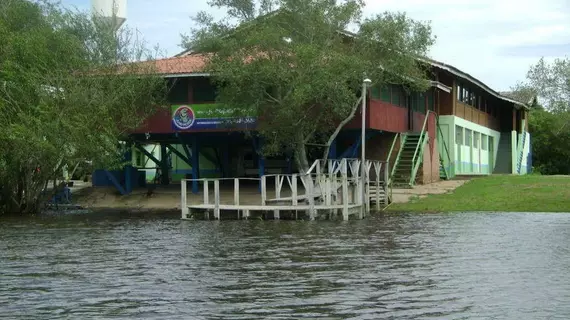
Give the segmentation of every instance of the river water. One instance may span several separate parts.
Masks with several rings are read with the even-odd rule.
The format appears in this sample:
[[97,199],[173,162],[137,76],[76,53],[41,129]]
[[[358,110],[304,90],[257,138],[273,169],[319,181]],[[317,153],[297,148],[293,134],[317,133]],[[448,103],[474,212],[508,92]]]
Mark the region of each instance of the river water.
[[0,219],[0,318],[19,319],[273,319],[537,319],[570,319],[570,214],[478,213],[409,215],[405,214],[378,215],[363,221],[336,222],[252,221],[179,221],[178,217],[153,214],[135,216],[114,213]]

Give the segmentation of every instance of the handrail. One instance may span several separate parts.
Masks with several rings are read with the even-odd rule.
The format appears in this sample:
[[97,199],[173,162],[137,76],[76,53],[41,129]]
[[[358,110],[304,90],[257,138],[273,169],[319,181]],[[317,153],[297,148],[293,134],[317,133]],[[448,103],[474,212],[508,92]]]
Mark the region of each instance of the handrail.
[[[431,113],[433,112],[430,110],[428,110],[425,117],[421,132],[420,133],[420,142],[422,141],[423,135],[425,132],[430,112]],[[420,144],[419,142],[414,153],[414,155],[412,159],[412,163],[415,163],[416,158],[419,148]]]
[[522,131],[522,137],[519,141],[517,149],[518,149],[517,160],[517,173],[520,174],[522,169],[522,162],[525,144],[526,144],[526,133],[523,129]]
[[[389,162],[391,158],[391,155],[395,146],[396,142],[397,139],[398,141],[398,137],[400,137],[400,143],[401,139],[405,136],[400,133],[396,133],[388,155],[387,158],[387,162]],[[395,162],[394,160],[394,165],[392,166],[392,170],[389,174],[389,178],[387,182],[387,184],[391,184],[391,182],[392,178],[395,173],[396,165],[398,161],[397,162],[397,158]],[[400,151],[402,147],[402,143],[401,143],[400,144]]]
[[[436,116],[436,126],[439,134],[440,134],[443,145],[448,161],[448,165],[451,166],[451,159],[449,151],[439,124],[439,116],[438,114],[434,112],[434,113]],[[444,164],[444,171],[446,174],[448,179],[451,177],[450,172],[449,174]]]

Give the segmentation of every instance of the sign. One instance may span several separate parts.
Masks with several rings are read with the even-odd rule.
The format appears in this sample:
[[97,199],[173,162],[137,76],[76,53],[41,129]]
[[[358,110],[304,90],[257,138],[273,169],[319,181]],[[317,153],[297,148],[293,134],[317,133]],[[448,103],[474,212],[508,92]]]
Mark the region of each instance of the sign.
[[212,129],[226,128],[231,129],[245,129],[254,127],[256,123],[256,118],[252,116],[236,116],[235,109],[226,108],[222,107],[218,104],[196,104],[192,105],[172,105],[172,126],[174,130],[189,130]]

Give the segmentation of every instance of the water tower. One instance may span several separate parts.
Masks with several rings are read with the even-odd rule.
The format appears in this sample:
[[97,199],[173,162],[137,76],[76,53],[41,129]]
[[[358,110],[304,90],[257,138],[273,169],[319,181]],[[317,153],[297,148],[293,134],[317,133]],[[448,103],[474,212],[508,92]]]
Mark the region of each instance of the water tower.
[[114,31],[116,31],[123,25],[126,20],[126,14],[127,0],[91,0],[92,8],[92,13],[99,19],[105,23],[107,23],[111,26]]

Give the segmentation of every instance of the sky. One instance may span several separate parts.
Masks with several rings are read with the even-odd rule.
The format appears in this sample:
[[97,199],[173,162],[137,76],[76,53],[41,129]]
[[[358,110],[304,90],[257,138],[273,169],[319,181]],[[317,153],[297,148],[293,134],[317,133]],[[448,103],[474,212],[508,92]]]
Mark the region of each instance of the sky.
[[[437,40],[430,53],[430,58],[452,65],[482,81],[497,91],[505,91],[524,79],[530,66],[535,63],[542,57],[549,60],[570,55],[570,0],[377,0],[365,0],[367,5],[365,9],[365,16],[369,16],[387,11],[405,11],[413,20],[430,21]],[[191,17],[201,10],[211,11],[205,0],[127,0],[127,25],[139,31],[150,46],[158,45],[167,58],[180,52],[181,35],[190,32],[192,25]],[[90,0],[61,0],[64,5],[84,10],[90,10]],[[223,16],[217,11],[219,17]]]

